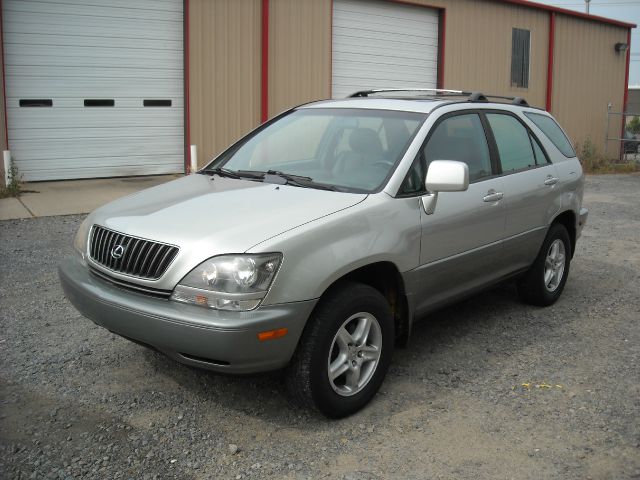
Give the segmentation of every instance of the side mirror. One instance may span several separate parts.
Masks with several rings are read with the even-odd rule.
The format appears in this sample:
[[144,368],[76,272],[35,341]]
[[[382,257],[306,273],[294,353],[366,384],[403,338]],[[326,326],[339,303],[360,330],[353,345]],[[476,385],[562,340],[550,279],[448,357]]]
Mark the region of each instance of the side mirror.
[[434,213],[437,201],[438,193],[443,192],[467,191],[469,183],[469,176],[468,165],[463,162],[447,160],[434,160],[429,165],[425,181],[425,185],[428,192],[421,200],[426,214],[430,215]]

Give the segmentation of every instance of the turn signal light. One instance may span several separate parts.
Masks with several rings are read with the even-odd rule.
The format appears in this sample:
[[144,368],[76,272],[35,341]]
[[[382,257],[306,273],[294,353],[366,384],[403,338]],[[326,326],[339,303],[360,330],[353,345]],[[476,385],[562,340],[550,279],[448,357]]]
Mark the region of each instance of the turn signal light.
[[288,332],[288,328],[279,328],[281,329],[277,329],[258,333],[258,339],[261,341],[271,340],[285,336]]

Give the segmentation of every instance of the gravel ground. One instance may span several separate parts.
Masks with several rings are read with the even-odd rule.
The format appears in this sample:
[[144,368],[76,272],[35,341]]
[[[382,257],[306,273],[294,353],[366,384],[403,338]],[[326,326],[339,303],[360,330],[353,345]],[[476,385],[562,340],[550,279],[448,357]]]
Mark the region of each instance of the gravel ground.
[[7,478],[326,478],[349,479],[411,478],[499,479],[504,478],[619,479],[640,477],[640,249],[640,175],[588,177],[585,205],[591,210],[588,225],[578,245],[565,291],[558,304],[543,310],[518,303],[513,285],[505,285],[442,311],[416,326],[408,348],[397,351],[390,372],[379,394],[365,410],[342,421],[330,421],[289,404],[278,374],[238,378],[192,369],[115,336],[80,316],[64,298],[56,276],[56,263],[71,250],[72,235],[83,217],[56,217],[0,222],[0,476]]

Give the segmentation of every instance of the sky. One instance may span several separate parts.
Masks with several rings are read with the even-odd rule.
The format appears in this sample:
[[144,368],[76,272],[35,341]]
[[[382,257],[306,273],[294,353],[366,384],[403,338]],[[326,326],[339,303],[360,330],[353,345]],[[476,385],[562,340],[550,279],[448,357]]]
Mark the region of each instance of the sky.
[[[590,13],[592,14],[635,24],[640,27],[640,0],[591,0],[590,5]],[[631,58],[629,80],[629,85],[640,85],[640,28],[636,28],[632,30],[631,45]],[[542,3],[578,11],[585,12],[585,4],[584,0],[532,0],[538,3]]]

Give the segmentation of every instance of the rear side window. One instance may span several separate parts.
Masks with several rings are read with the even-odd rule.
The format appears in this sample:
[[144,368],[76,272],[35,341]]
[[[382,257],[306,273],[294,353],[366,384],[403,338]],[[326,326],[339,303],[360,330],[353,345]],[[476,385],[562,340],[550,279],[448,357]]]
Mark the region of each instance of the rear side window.
[[509,115],[488,113],[486,116],[493,132],[498,149],[503,172],[508,173],[515,171],[533,167],[536,165],[535,157],[529,133],[522,123],[515,118]]
[[549,139],[565,156],[571,158],[576,156],[574,149],[564,133],[555,121],[554,119],[546,115],[529,112],[525,112],[525,114]]

